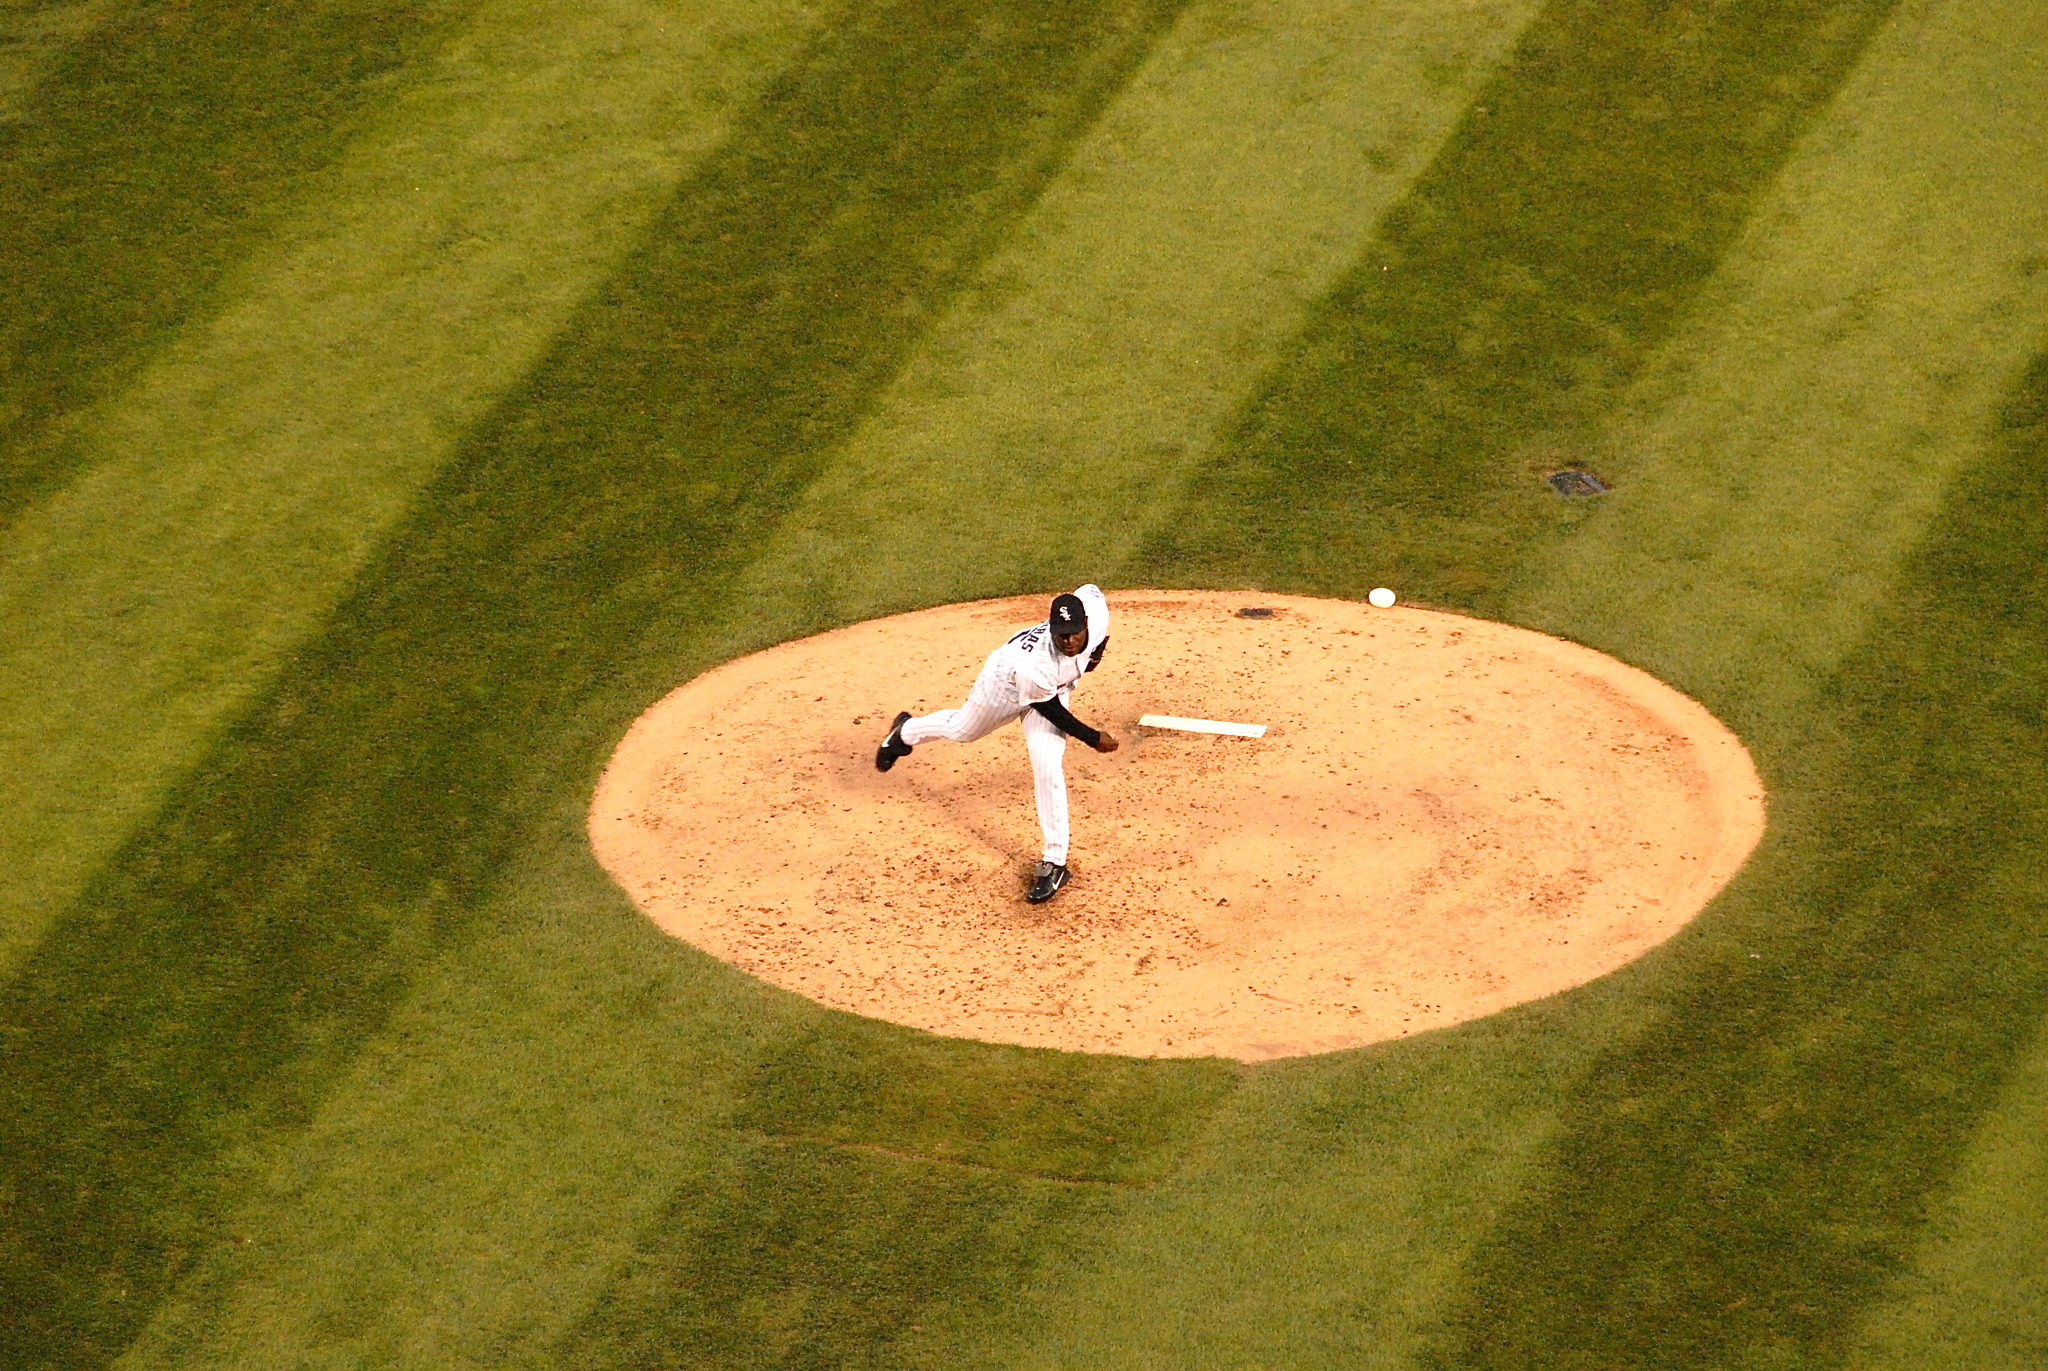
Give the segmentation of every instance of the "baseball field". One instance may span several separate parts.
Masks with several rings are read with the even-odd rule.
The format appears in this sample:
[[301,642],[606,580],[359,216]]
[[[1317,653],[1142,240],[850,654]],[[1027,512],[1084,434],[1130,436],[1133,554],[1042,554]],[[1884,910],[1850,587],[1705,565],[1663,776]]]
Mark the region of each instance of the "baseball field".
[[[2027,0],[401,0],[10,0],[0,20],[0,1357],[6,1367],[1205,1368],[2036,1367],[2048,1351],[2048,129],[2048,9]],[[1368,588],[1593,647],[1699,701],[1745,743],[1768,792],[1769,829],[1733,883],[1671,941],[1579,988],[1397,1042],[1261,1063],[1055,1051],[936,1036],[819,1006],[661,934],[596,863],[585,825],[598,774],[636,717],[682,682],[758,649],[882,616],[1084,583],[1362,599]],[[1598,472],[1608,494],[1562,498],[1540,478],[1567,464]]]

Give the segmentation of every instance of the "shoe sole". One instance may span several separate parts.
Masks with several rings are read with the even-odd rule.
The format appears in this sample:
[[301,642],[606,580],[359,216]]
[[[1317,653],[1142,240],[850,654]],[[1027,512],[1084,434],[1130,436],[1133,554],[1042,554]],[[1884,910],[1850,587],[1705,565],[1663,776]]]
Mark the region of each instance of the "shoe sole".
[[[875,765],[879,772],[888,772],[900,757],[910,755],[912,748],[900,741],[899,731],[904,723],[913,716],[907,711],[901,711],[893,722],[890,732],[876,752]],[[891,740],[896,740],[892,746]]]

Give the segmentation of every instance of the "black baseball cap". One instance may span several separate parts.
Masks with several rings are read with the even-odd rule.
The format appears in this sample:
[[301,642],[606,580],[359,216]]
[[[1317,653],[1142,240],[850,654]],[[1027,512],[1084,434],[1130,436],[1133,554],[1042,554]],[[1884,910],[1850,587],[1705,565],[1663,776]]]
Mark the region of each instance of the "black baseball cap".
[[1056,637],[1076,632],[1085,632],[1087,628],[1087,618],[1084,604],[1077,595],[1065,593],[1058,596],[1052,601],[1049,619],[1051,631]]

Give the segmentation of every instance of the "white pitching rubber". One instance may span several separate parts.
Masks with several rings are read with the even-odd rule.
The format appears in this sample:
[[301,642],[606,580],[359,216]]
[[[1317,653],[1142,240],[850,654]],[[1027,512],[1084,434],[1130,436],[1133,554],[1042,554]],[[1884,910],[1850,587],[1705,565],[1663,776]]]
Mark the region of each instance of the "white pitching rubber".
[[1159,715],[1144,715],[1139,720],[1140,726],[1255,738],[1262,737],[1268,726],[1261,724],[1249,724]]

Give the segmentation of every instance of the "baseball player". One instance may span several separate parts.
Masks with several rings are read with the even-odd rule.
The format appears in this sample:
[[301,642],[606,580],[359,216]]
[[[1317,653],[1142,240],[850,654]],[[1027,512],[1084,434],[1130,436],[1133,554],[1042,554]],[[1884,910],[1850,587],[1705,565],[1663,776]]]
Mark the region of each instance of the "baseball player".
[[1014,719],[1020,720],[1031,764],[1044,845],[1027,898],[1033,904],[1049,901],[1068,880],[1068,807],[1063,762],[1067,736],[1075,737],[1101,753],[1116,752],[1119,740],[1079,721],[1066,705],[1082,675],[1099,665],[1108,641],[1109,613],[1105,595],[1090,583],[1053,599],[1047,620],[1015,634],[991,653],[962,706],[919,717],[901,711],[874,756],[877,770],[887,772],[916,745],[937,740],[970,743]]

